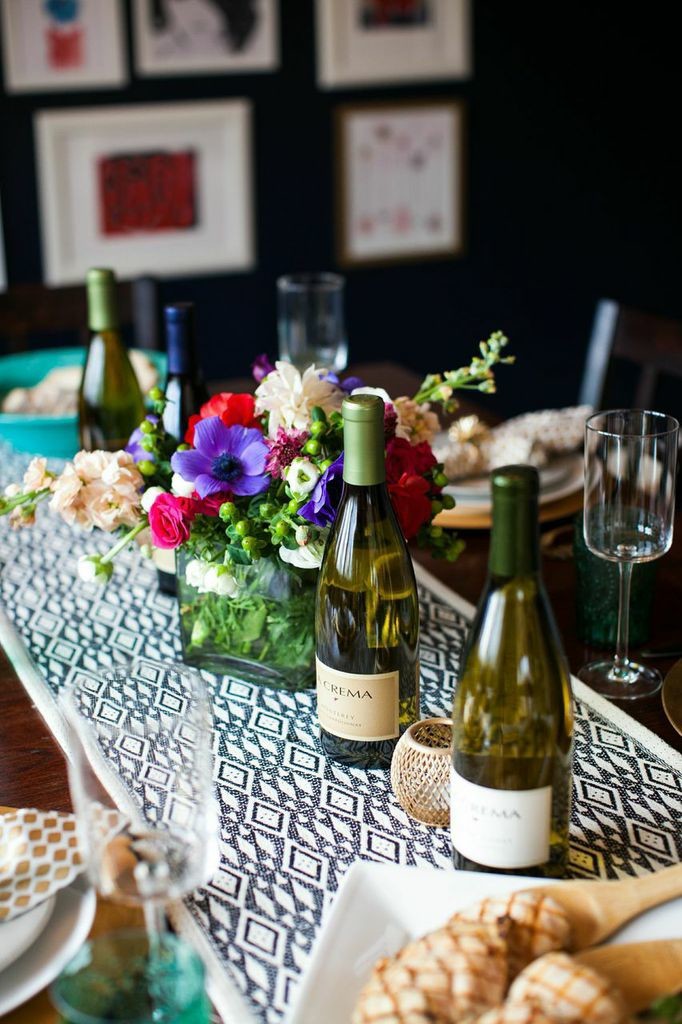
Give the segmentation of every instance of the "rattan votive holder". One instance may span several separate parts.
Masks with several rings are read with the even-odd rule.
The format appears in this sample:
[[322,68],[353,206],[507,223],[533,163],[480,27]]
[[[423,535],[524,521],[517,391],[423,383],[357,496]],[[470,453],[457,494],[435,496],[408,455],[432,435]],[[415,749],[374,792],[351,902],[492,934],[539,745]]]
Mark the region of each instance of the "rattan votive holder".
[[391,769],[391,782],[393,791],[399,803],[410,816],[426,825],[444,827],[450,824],[450,777],[452,730],[452,721],[446,718],[429,718],[420,721],[409,727],[400,739],[393,754]]

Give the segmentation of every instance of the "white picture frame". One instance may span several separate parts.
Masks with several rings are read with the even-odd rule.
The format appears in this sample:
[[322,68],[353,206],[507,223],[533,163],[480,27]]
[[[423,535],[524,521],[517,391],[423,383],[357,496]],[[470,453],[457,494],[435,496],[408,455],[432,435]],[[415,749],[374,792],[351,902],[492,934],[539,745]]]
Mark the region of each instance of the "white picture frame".
[[118,106],[37,112],[34,123],[37,153],[44,281],[54,286],[82,281],[89,266],[112,266],[123,279],[146,274],[163,277],[250,270],[254,263],[252,192],[251,105],[247,100],[236,100]]
[[337,260],[343,266],[379,265],[456,257],[463,253],[465,240],[464,215],[464,152],[465,112],[463,102],[451,99],[416,100],[345,105],[336,110]]
[[[414,23],[366,24],[372,0],[316,0],[317,78],[319,87],[327,89],[443,79],[462,79],[472,74],[471,38],[471,0],[415,0],[415,16],[424,18]],[[416,12],[421,5],[423,14]]]
[[277,0],[255,0],[252,10],[254,22],[232,24],[226,12],[221,25],[221,15],[215,5],[205,0],[161,0],[161,11],[167,22],[160,26],[151,25],[149,0],[132,0],[135,70],[139,76],[172,76],[273,71],[279,64],[279,32]]
[[72,20],[51,16],[43,0],[1,0],[4,78],[6,90],[10,93],[121,87],[127,80],[122,7],[121,0],[82,0],[74,7]]

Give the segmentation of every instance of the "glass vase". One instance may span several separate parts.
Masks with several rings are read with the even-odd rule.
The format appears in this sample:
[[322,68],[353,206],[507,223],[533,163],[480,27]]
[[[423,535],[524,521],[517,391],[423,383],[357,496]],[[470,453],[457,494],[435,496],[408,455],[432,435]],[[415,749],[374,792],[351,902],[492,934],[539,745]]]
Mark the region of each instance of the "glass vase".
[[185,663],[220,674],[227,674],[246,682],[291,691],[310,689],[315,686],[315,664],[314,611],[317,570],[296,570],[274,555],[249,565],[232,567],[239,588],[234,596],[203,593],[187,583],[185,571],[190,558],[183,552],[178,551],[177,584],[183,654]]

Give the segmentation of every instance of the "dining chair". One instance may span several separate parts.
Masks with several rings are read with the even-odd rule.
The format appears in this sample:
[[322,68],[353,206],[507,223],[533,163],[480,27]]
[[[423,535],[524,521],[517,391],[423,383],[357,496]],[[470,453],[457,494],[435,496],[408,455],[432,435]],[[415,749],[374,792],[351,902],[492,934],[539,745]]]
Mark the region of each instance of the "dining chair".
[[[0,339],[8,352],[26,351],[36,339],[40,342],[62,336],[66,345],[70,337],[80,344],[86,344],[88,335],[86,290],[84,286],[50,288],[41,284],[16,284],[0,295]],[[158,283],[153,277],[139,277],[130,282],[120,282],[118,287],[119,315],[123,329],[129,328],[134,347],[160,350],[163,346],[161,324],[161,309]]]
[[621,360],[634,365],[638,372],[632,404],[634,408],[652,408],[659,380],[667,376],[682,377],[682,322],[662,316],[627,307],[609,299],[601,299],[597,305],[578,402],[598,409],[602,408],[609,378],[614,378],[618,368],[613,362]]

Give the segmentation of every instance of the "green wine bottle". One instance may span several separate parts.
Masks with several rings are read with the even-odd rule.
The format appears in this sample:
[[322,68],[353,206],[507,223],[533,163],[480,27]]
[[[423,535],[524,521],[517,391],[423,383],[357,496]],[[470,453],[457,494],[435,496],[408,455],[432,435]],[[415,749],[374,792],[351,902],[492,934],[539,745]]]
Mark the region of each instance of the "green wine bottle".
[[359,394],[343,400],[344,446],[343,490],[335,521],[327,542],[319,577],[316,605],[317,695],[321,742],[327,755],[342,763],[365,768],[388,767],[399,735],[419,717],[419,665],[418,660],[419,612],[415,578],[410,555],[390,501],[385,480],[384,404],[380,397]]
[[144,403],[139,386],[120,333],[116,296],[116,279],[111,269],[91,269],[87,275],[88,317],[90,337],[79,395],[79,430],[81,447],[87,450],[99,449],[113,451],[125,447],[132,432],[145,417]]
[[568,832],[572,779],[573,704],[569,673],[539,569],[538,472],[530,466],[507,466],[492,473],[493,517],[488,580],[471,629],[453,707],[453,763],[451,781],[451,827],[455,868],[557,876],[564,874],[568,852]]

